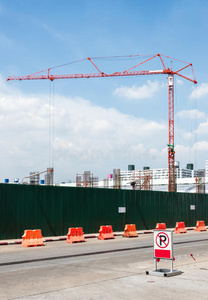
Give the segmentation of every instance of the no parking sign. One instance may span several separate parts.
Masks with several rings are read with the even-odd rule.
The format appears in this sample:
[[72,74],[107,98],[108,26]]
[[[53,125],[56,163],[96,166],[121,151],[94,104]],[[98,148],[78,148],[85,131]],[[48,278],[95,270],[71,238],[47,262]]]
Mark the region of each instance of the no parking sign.
[[[165,276],[173,276],[181,274],[182,272],[177,270],[173,270],[173,231],[171,230],[162,230],[164,231],[158,230],[154,230],[154,270],[150,271],[146,271],[147,276],[148,275]],[[166,259],[170,260],[171,266],[170,270],[166,269],[159,269],[157,268],[157,264],[160,260],[161,259]]]
[[171,259],[173,259],[173,244],[172,240],[173,232],[171,231],[165,230],[161,231],[159,230],[155,230],[154,233],[154,258]]

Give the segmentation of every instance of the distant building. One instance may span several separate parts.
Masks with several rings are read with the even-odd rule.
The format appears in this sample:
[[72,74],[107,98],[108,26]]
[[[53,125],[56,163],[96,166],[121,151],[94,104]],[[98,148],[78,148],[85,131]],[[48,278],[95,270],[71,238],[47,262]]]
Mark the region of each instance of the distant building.
[[[147,166],[143,167],[143,170],[136,170],[134,165],[129,165],[127,170],[114,169],[112,174],[108,174],[108,178],[102,179],[98,181],[96,187],[101,188],[117,188],[128,189],[139,188],[144,187],[146,178],[151,177],[150,181],[146,183],[146,187],[150,190],[161,191],[168,191],[168,168],[151,169]],[[175,170],[177,189],[178,192],[196,192],[196,181],[198,184],[201,182],[199,189],[206,191],[206,186],[208,189],[208,160],[206,160],[205,165],[205,169],[194,170],[194,165],[191,163],[187,164],[186,168],[180,168],[179,162],[175,162]],[[76,186],[76,183],[67,183],[65,184],[59,184],[62,186]],[[137,187],[133,184],[135,182],[139,183]]]
[[208,160],[206,160],[205,163],[205,177],[208,177]]
[[[138,182],[140,183],[140,189],[142,180],[139,182],[139,178],[142,178],[144,183],[144,178],[151,174],[151,190],[164,191],[168,191],[168,168],[150,169],[150,167],[143,167],[143,170],[136,170],[134,165],[129,165],[127,170],[120,170],[120,184],[121,188],[127,189],[131,189],[135,186],[131,183]],[[175,167],[177,190],[179,192],[196,192],[196,178],[198,178],[198,182],[202,181],[203,174],[205,173],[205,179],[203,180],[204,186],[204,190],[206,187],[206,183],[208,183],[208,159],[206,162],[206,171],[202,172],[203,170],[193,170],[193,164],[187,164],[187,167],[183,169],[180,168],[179,162],[176,162]],[[104,187],[113,188],[113,179],[108,179],[100,180],[98,184],[99,187]]]

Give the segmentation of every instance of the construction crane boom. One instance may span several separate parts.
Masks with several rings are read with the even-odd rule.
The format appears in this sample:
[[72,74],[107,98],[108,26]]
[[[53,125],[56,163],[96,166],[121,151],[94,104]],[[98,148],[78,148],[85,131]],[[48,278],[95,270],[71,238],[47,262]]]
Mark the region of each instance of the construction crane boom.
[[[150,75],[166,74],[167,75],[177,75],[192,82],[196,84],[197,82],[195,79],[192,65],[193,64],[182,62],[186,64],[183,68],[176,70],[178,71],[173,71],[169,68],[166,68],[166,67],[163,61],[162,56],[161,54],[157,54],[146,60],[138,64],[127,70],[120,72],[116,72],[109,74],[103,73],[105,72],[100,71],[96,64],[92,61],[92,59],[88,57],[87,60],[89,60],[94,66],[98,71],[98,73],[73,74],[68,74],[56,75],[50,74],[50,71],[56,67],[47,69],[34,74],[23,76],[9,76],[6,81],[15,80],[45,80],[47,79],[52,81],[56,79],[64,79],[87,78],[97,78],[106,77],[127,76]],[[134,71],[130,71],[133,69],[151,60],[157,56],[159,57],[162,64],[163,68],[162,70],[150,70]],[[190,78],[181,74],[180,72],[187,68],[191,66],[193,77],[193,79]],[[47,74],[43,75],[36,75],[42,73],[47,71]],[[168,58],[170,57],[165,56]]]
[[161,74],[174,75],[178,75],[194,83],[198,83],[196,81],[191,79],[176,72],[170,71],[169,69],[167,70],[156,70],[148,71],[148,70],[129,72],[116,72],[111,74],[99,73],[94,73],[78,74],[74,74],[54,75],[49,75],[51,74],[45,75],[37,75],[17,76],[9,76],[6,81],[15,80],[20,80],[18,81],[25,80],[45,80],[47,79],[52,81],[56,79],[66,79],[87,78],[91,78],[110,77],[127,76],[148,75],[156,75]]
[[[175,176],[175,161],[174,138],[174,75],[177,75],[183,78],[196,84],[197,82],[194,75],[192,64],[163,55],[159,54],[156,54],[132,67],[130,69],[120,72],[116,72],[108,74],[102,72],[94,62],[95,58],[85,58],[97,69],[97,73],[74,74],[56,75],[51,74],[51,70],[57,67],[47,69],[30,75],[24,76],[9,76],[6,81],[15,80],[49,80],[53,81],[56,79],[65,79],[88,78],[103,78],[123,76],[153,75],[168,75],[168,96],[169,118],[169,133],[168,156],[168,190],[174,192],[176,191]],[[162,66],[162,70],[149,70],[135,71],[135,67],[136,68],[152,60],[158,56]],[[170,68],[166,67],[165,63],[163,58],[167,58],[185,64],[184,66],[174,71]],[[191,68],[193,79],[180,73],[188,68]],[[135,57],[142,57],[139,55],[130,55],[129,58]],[[47,73],[43,75],[42,72],[46,72]]]

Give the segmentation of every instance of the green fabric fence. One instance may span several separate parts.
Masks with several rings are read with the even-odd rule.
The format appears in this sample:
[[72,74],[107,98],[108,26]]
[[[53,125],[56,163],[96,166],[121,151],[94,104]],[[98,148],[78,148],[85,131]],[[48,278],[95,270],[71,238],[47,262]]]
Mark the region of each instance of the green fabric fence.
[[[208,194],[176,193],[146,191],[128,190],[89,188],[57,187],[58,186],[37,186],[9,184],[0,184],[0,240],[4,239],[21,238],[25,229],[42,229],[42,236],[53,236],[66,235],[69,227],[83,227],[84,233],[98,233],[100,225],[112,225],[114,231],[123,231],[125,224],[136,224],[137,230],[154,229],[157,223],[166,223],[167,228],[175,227],[176,222],[184,221],[186,226],[195,226],[197,220],[204,220],[206,225],[208,224]],[[126,213],[119,213],[120,207],[125,207]]]

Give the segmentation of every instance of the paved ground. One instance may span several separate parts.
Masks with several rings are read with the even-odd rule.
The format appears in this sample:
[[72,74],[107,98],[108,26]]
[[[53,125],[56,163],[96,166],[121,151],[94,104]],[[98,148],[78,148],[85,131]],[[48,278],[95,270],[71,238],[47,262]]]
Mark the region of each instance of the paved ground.
[[[77,300],[84,299],[88,300],[147,299],[208,299],[208,233],[189,232],[182,235],[174,235],[174,245],[175,257],[174,268],[183,272],[180,276],[166,278],[146,275],[146,270],[153,270],[153,235],[140,235],[139,238],[129,239],[118,236],[115,240],[101,241],[94,239],[88,239],[85,244],[68,244],[64,241],[46,243],[46,247],[24,248],[19,245],[0,246],[0,299],[29,299],[33,300],[46,299],[68,299]],[[159,267],[169,268],[169,261],[164,260],[159,263]]]

